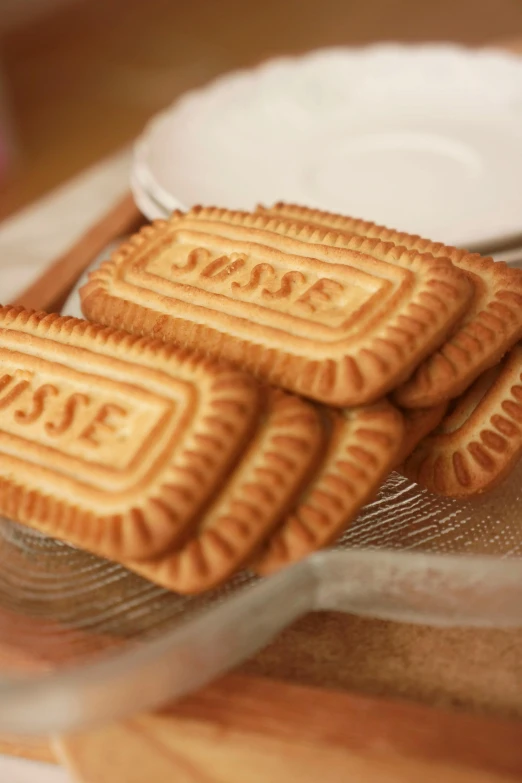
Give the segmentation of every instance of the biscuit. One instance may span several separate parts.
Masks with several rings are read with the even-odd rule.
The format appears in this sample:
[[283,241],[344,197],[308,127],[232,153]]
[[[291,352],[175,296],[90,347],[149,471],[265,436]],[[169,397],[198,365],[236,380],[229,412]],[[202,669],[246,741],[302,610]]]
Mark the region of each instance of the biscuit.
[[266,413],[261,420],[256,434],[242,460],[215,501],[207,510],[194,537],[180,550],[166,553],[153,562],[127,563],[129,567],[141,575],[173,591],[188,594],[198,593],[221,584],[251,558],[252,554],[274,529],[308,479],[322,452],[324,431],[319,413],[314,406],[296,397],[274,390],[268,396]]
[[418,444],[440,424],[449,407],[449,403],[445,402],[427,409],[420,408],[404,409],[401,411],[404,419],[404,435],[402,447],[397,458],[396,465],[398,470],[404,461],[414,450]]
[[522,453],[522,346],[517,343],[502,363],[484,373],[465,394],[453,403],[453,407],[433,434],[424,439],[403,465],[404,474],[429,490],[442,495],[454,497],[463,497],[487,491],[499,483],[510,471]]
[[474,295],[464,317],[446,342],[415,370],[412,376],[395,393],[395,399],[399,405],[406,407],[429,407],[458,396],[486,369],[497,363],[502,357],[522,336],[522,271],[473,253],[429,241],[418,236],[402,233],[366,221],[281,203],[269,209],[259,208],[262,214],[303,221],[334,230],[373,238],[438,258],[445,257],[466,274],[473,285]]
[[403,437],[403,422],[400,413],[389,403],[383,401],[367,407],[330,412],[332,431],[327,453],[316,475],[280,528],[272,535],[254,563],[252,567],[258,574],[266,575],[303,558],[316,550],[327,546],[341,534],[363,505],[371,500],[383,480],[396,463]]
[[77,319],[12,307],[0,308],[0,513],[95,553],[116,560],[152,556],[178,540],[233,467],[256,425],[261,399],[259,387],[251,377],[184,350]]
[[[206,351],[249,370],[266,381],[331,405],[346,406],[374,402],[407,378],[422,359],[440,345],[466,305],[471,292],[467,279],[447,259],[434,259],[381,242],[357,237],[351,240],[329,232],[302,227],[252,214],[213,209],[196,209],[186,215],[175,213],[169,221],[159,221],[143,230],[90,275],[90,281],[81,289],[82,311],[94,321],[161,338]],[[271,228],[277,222],[277,233]]]

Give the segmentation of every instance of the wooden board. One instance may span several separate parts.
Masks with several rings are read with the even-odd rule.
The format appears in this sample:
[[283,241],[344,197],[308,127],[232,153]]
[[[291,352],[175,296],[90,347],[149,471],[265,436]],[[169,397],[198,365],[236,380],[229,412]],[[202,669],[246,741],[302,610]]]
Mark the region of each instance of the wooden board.
[[396,702],[382,701],[321,689],[306,688],[264,679],[230,676],[160,712],[135,717],[105,728],[59,739],[55,744],[57,755],[81,783],[172,783],[319,783],[339,783],[349,781],[371,783],[441,783],[497,783],[522,779],[522,722],[499,722]]

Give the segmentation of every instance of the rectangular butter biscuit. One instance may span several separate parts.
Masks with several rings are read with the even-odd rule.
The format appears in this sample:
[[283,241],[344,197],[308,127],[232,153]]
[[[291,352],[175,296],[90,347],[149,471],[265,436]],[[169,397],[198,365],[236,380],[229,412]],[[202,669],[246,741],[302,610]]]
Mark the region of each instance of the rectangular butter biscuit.
[[473,297],[461,321],[445,343],[419,366],[413,374],[395,393],[394,397],[398,404],[405,407],[430,407],[458,396],[486,369],[496,364],[502,357],[522,336],[522,270],[512,268],[480,255],[429,241],[418,236],[396,231],[370,222],[289,204],[279,203],[268,209],[258,208],[263,215],[272,215],[287,220],[297,220],[349,234],[373,238],[438,258],[447,258],[468,277],[473,286]]
[[261,392],[253,378],[190,352],[77,319],[12,307],[0,308],[0,513],[102,556],[117,560],[153,556],[178,540],[233,467],[257,423]]
[[487,491],[498,485],[511,471],[522,455],[522,347],[520,343],[512,349],[503,362],[488,370],[459,398],[452,403],[452,408],[432,434],[423,439],[404,464],[401,472],[419,484],[438,494],[451,497],[466,497]]
[[320,401],[337,406],[357,405],[377,400],[407,378],[423,358],[440,345],[466,305],[471,292],[467,279],[447,259],[435,259],[372,240],[347,241],[344,236],[302,229],[278,220],[277,231],[266,230],[259,215],[214,209],[196,209],[186,215],[175,213],[169,221],[159,221],[141,231],[92,274],[81,292],[82,310],[91,320],[200,349],[229,360],[269,382]]

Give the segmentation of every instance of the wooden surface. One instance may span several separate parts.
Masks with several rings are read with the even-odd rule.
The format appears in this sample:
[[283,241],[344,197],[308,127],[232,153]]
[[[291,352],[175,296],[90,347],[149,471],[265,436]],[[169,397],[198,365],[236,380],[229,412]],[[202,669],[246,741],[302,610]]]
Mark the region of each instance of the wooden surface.
[[139,716],[99,730],[59,739],[55,744],[57,755],[81,783],[172,783],[327,783],[347,781],[370,783],[441,783],[493,783],[522,779],[522,723],[491,721],[403,704],[243,677],[230,676],[158,714]]
[[[303,51],[322,46],[390,40],[413,41],[449,40],[476,45],[522,34],[522,3],[510,0],[349,0],[264,0],[263,4],[238,0],[199,0],[193,3],[152,0],[74,0],[45,17],[0,36],[0,64],[11,106],[18,147],[18,161],[9,180],[0,191],[0,219],[134,138],[149,117],[185,90],[195,87],[232,68],[248,66],[274,54]],[[21,7],[25,2],[11,0]]]

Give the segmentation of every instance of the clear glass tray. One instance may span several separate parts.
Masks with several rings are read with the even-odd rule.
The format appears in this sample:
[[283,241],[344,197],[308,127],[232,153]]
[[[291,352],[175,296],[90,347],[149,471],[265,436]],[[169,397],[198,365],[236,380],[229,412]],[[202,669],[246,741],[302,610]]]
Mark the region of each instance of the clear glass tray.
[[[120,567],[6,520],[0,522],[0,732],[15,734],[48,734],[82,727],[159,705],[202,685],[252,655],[295,618],[311,610],[339,610],[372,617],[445,626],[522,627],[522,463],[501,487],[489,494],[466,502],[436,498],[397,474],[392,474],[373,503],[365,508],[333,550],[323,551],[269,579],[260,580],[245,571],[223,588],[198,598],[177,597]],[[74,291],[63,312],[79,315],[78,295]]]

